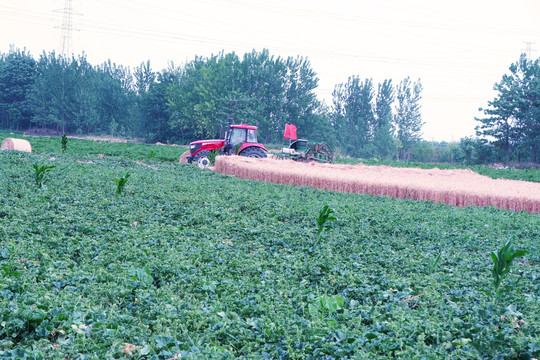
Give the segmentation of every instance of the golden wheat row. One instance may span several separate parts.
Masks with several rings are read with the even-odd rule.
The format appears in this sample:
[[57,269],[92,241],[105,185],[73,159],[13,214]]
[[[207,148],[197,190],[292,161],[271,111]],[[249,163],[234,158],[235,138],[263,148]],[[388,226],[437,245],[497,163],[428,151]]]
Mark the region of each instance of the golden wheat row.
[[218,156],[215,163],[215,171],[229,175],[279,184],[306,186],[321,189],[342,192],[366,194],[427,201],[433,201],[461,207],[468,206],[492,206],[510,210],[540,213],[540,183],[490,178],[467,170],[451,170],[404,168],[396,168],[385,166],[345,165],[309,163],[300,163],[289,160],[257,159],[235,156]]

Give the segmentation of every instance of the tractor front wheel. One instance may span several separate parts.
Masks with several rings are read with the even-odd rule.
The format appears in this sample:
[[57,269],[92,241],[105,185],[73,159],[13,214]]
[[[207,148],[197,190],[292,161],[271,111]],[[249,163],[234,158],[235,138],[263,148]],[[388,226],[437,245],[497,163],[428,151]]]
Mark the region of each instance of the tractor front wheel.
[[267,154],[261,149],[257,147],[249,147],[245,149],[239,154],[241,156],[257,158],[266,158],[267,156]]
[[208,158],[209,152],[204,150],[202,151],[201,151],[194,157],[193,161],[196,162],[200,169],[201,168],[207,168],[210,166],[210,162]]

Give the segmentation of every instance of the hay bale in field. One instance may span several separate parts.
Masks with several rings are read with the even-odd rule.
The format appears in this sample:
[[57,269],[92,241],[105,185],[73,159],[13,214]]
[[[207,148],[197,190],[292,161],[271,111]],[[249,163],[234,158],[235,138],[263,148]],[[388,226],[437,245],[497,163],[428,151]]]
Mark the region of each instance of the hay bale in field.
[[179,159],[179,163],[187,163],[187,156],[191,155],[190,154],[190,150],[189,149],[187,150],[181,155]]
[[31,153],[32,151],[31,145],[27,140],[14,138],[7,138],[2,142],[0,150],[13,150],[27,152]]

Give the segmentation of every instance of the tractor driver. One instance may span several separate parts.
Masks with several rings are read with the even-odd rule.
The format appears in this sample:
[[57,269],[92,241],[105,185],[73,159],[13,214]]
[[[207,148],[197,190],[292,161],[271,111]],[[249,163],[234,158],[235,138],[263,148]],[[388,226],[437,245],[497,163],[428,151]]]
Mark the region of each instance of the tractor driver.
[[230,150],[235,151],[237,146],[242,144],[245,142],[246,138],[246,131],[245,129],[237,128],[233,128],[232,131],[230,141]]

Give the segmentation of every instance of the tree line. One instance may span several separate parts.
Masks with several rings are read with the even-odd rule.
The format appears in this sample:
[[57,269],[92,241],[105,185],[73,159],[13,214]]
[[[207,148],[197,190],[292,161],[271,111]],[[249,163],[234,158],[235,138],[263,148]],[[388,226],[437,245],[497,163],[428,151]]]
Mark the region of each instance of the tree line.
[[[281,143],[285,123],[295,123],[301,137],[329,143],[333,146],[339,146],[344,154],[355,156],[390,157],[397,153],[401,158],[410,155],[411,146],[420,139],[421,123],[419,108],[421,85],[406,78],[396,88],[389,79],[376,87],[371,80],[351,76],[347,83],[337,85],[333,94],[333,103],[330,107],[318,100],[315,93],[318,79],[308,60],[302,57],[290,58],[275,57],[266,50],[247,53],[241,58],[234,53],[222,53],[205,58],[198,57],[182,66],[171,65],[160,72],[152,70],[149,60],[132,70],[109,62],[93,67],[84,56],[64,58],[53,53],[43,53],[36,61],[28,52],[15,50],[0,56],[0,128],[20,130],[35,128],[71,134],[107,134],[142,138],[149,142],[166,142],[187,143],[196,139],[216,137],[222,124],[229,118],[258,126],[260,140],[265,143]],[[396,112],[393,111],[394,101],[398,104]]]
[[[391,78],[376,85],[372,79],[350,76],[347,82],[335,85],[330,106],[318,100],[316,94],[318,79],[308,60],[302,57],[281,58],[271,55],[268,50],[256,51],[239,56],[234,53],[221,53],[207,57],[196,57],[180,67],[170,63],[166,70],[154,71],[149,60],[132,69],[108,61],[96,66],[90,64],[84,55],[68,58],[45,52],[36,59],[26,51],[12,50],[0,56],[0,128],[16,130],[39,129],[70,134],[102,134],[140,138],[147,142],[179,143],[186,144],[194,140],[218,136],[220,127],[230,117],[236,122],[258,125],[260,142],[268,144],[282,142],[285,123],[295,123],[300,137],[328,143],[344,155],[369,158],[435,161],[451,147],[452,153],[441,157],[457,161],[479,162],[490,161],[501,156],[504,140],[497,138],[502,109],[509,110],[496,99],[486,111],[494,120],[481,119],[483,125],[479,129],[480,138],[464,138],[457,147],[431,143],[431,150],[421,138],[423,123],[420,110],[422,94],[421,81],[405,78],[395,85]],[[525,147],[537,149],[538,130],[533,130],[538,107],[533,98],[522,102],[518,96],[532,96],[539,75],[530,69],[539,65],[522,59],[517,66],[513,82],[503,79],[500,86],[512,86],[514,110],[506,121],[515,125],[509,135],[509,148],[521,156]],[[526,82],[531,91],[526,93],[522,88]]]

